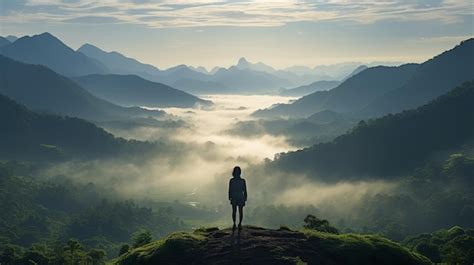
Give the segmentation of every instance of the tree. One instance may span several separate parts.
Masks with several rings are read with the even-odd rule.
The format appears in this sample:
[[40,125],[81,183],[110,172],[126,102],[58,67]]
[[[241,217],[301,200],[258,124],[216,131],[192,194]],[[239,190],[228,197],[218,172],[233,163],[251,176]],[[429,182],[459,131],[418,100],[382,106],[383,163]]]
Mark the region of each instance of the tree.
[[454,264],[469,265],[473,263],[474,257],[474,237],[467,235],[460,235],[451,240],[445,245],[442,247],[444,255],[445,261],[450,264]]
[[419,253],[427,257],[433,262],[438,263],[442,262],[440,255],[440,253],[438,248],[436,245],[429,243],[428,243],[423,242],[416,245],[415,250]]
[[32,249],[26,251],[22,258],[22,261],[26,264],[30,264],[43,265],[47,265],[50,263],[50,259],[43,253],[40,252],[40,251]]
[[106,255],[106,253],[104,250],[100,249],[91,249],[87,254],[88,257],[90,258],[91,262],[92,265],[97,265],[104,264],[104,259]]
[[127,244],[123,244],[120,249],[119,252],[119,256],[120,256],[128,252],[130,248],[131,247]]
[[83,248],[81,244],[77,240],[73,239],[69,239],[65,247],[64,246],[64,250],[69,252],[70,256],[71,265],[78,264],[78,260],[76,258],[76,253],[77,251],[82,249]]
[[146,230],[140,230],[135,233],[132,236],[133,247],[136,248],[142,246],[151,242],[152,240],[152,235],[150,231]]
[[15,261],[19,258],[18,255],[17,250],[11,245],[6,245],[3,249],[3,250],[0,256],[0,264],[11,265],[9,264],[14,264]]
[[330,225],[328,221],[323,219],[319,219],[313,215],[309,215],[308,214],[304,220],[305,223],[304,227],[310,229],[311,229],[322,232],[337,234],[339,234],[338,230],[334,227]]

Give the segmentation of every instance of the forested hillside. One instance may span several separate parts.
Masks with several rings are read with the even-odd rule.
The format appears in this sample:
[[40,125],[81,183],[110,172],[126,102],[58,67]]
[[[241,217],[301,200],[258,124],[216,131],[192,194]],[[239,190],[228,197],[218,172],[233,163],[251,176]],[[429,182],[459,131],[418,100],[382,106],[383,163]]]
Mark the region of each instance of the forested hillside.
[[362,121],[348,133],[337,137],[334,141],[320,144],[294,152],[278,155],[274,163],[275,168],[286,171],[307,173],[315,178],[331,181],[337,181],[341,175],[354,179],[375,176],[392,176],[407,172],[422,164],[433,155],[459,148],[473,138],[474,134],[474,82],[468,82],[424,106],[417,109],[383,117],[376,120]]
[[474,39],[468,39],[451,49],[440,54],[421,64],[408,64],[397,67],[371,67],[342,82],[339,86],[329,91],[320,91],[301,98],[290,104],[281,104],[255,112],[253,116],[265,118],[282,116],[287,117],[306,117],[322,110],[330,110],[338,112],[345,112],[356,117],[366,118],[379,117],[390,113],[394,114],[401,111],[418,107],[447,92],[451,89],[463,83],[474,79]]
[[388,92],[375,100],[369,105],[361,111],[359,115],[366,117],[375,117],[390,113],[396,113],[408,109],[415,108],[443,94],[447,93],[450,89],[463,83],[474,79],[474,38],[463,41],[452,49],[444,52],[427,61],[420,65],[413,77],[401,87]]
[[156,147],[150,143],[135,141],[129,141],[115,137],[111,134],[89,122],[78,118],[64,117],[48,114],[41,114],[30,111],[23,106],[4,96],[0,95],[0,122],[2,125],[2,130],[0,130],[0,155],[1,159],[22,160],[40,160],[44,161],[69,159],[74,158],[84,158],[91,159],[127,155],[136,155],[145,152],[150,152]]
[[[121,247],[125,244],[142,244],[146,242],[175,230],[184,228],[183,223],[171,214],[171,210],[166,208],[155,210],[139,206],[132,201],[124,201],[116,199],[107,199],[101,187],[97,187],[93,184],[75,184],[62,177],[42,179],[35,164],[31,164],[11,162],[0,162],[0,235],[0,263],[5,264],[33,264],[82,264],[91,258],[99,262],[118,256]],[[72,244],[75,249],[70,249]]]
[[470,264],[474,259],[474,229],[464,229],[458,226],[451,227],[453,228],[439,230],[432,233],[427,233],[407,238],[403,243],[406,246],[415,251],[422,254],[431,259],[435,263],[462,264]]
[[140,116],[154,116],[159,117],[164,115],[164,111],[150,111],[135,107],[125,108],[95,97],[70,79],[60,75],[44,66],[25,64],[0,55],[0,94],[7,96],[33,110],[65,115],[93,120],[113,120],[127,117]]
[[356,111],[364,107],[378,97],[391,90],[399,87],[412,77],[418,66],[415,64],[408,64],[397,67],[390,67],[380,66],[367,69],[349,78],[334,88],[328,91],[318,91],[303,97],[290,104],[282,104],[268,109],[260,110],[254,113],[254,116],[263,118],[283,116],[294,117],[307,117],[320,111],[327,110],[338,112],[346,112],[348,113]]

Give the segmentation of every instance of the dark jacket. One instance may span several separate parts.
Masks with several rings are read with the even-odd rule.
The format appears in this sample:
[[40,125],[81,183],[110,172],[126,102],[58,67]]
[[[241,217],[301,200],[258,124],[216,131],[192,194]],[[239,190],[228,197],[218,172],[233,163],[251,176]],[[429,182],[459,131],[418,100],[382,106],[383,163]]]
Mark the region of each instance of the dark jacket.
[[234,201],[240,201],[245,202],[247,199],[247,192],[246,183],[245,179],[239,177],[239,178],[234,177],[230,179],[229,186],[228,197],[229,195],[229,200]]

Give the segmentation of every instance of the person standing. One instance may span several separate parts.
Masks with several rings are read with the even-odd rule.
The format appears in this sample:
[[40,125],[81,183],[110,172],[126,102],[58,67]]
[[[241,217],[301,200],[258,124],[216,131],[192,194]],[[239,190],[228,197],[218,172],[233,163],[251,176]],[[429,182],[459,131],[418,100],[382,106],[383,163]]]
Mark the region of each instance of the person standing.
[[229,185],[229,189],[228,194],[230,202],[232,206],[232,210],[233,228],[234,230],[236,227],[236,212],[238,207],[239,213],[239,221],[238,228],[240,229],[242,228],[243,212],[243,208],[247,199],[247,192],[246,183],[245,179],[241,178],[241,167],[237,166],[233,168],[232,176],[233,176],[230,180]]

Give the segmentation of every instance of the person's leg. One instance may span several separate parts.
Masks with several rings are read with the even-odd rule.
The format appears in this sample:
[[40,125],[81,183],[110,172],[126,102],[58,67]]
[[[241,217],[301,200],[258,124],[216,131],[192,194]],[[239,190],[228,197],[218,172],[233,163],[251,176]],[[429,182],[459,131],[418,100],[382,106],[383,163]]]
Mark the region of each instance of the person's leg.
[[232,213],[233,225],[235,229],[236,217],[236,213],[237,207],[236,205],[232,205]]
[[238,206],[239,210],[239,226],[240,228],[242,223],[243,217],[243,206],[241,205]]

